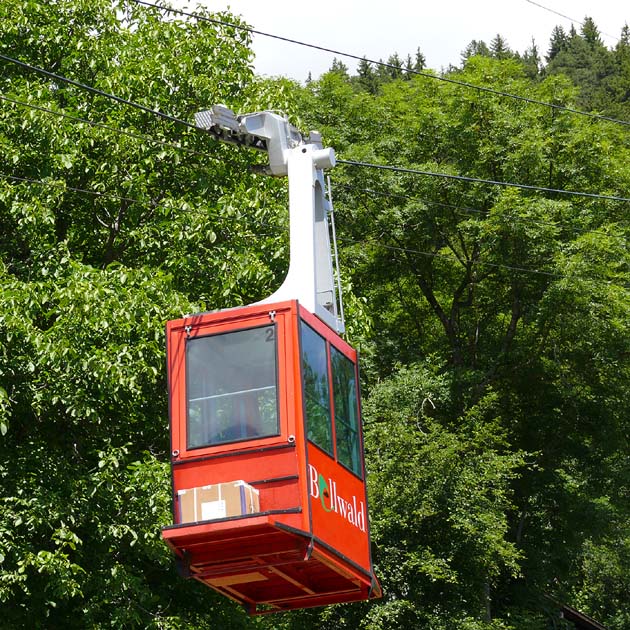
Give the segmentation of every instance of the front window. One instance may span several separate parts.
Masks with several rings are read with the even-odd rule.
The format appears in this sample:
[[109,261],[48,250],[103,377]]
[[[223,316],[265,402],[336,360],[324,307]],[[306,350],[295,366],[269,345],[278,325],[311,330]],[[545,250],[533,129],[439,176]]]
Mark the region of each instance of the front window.
[[186,344],[187,404],[187,448],[191,449],[256,438],[279,435],[277,383],[277,367],[276,330],[274,325],[270,325],[209,336],[189,339]]

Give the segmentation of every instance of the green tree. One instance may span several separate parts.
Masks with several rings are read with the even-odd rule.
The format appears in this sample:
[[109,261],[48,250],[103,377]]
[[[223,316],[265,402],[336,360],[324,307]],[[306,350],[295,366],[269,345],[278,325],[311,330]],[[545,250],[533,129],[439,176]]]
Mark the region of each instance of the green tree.
[[387,66],[386,70],[389,77],[393,80],[401,78],[404,76],[404,62],[398,53],[392,53],[387,60]]
[[548,53],[547,52],[546,58],[547,62],[551,62],[560,52],[565,51],[568,47],[568,37],[562,26],[555,26],[551,35]]
[[624,119],[630,115],[630,29],[626,23],[622,29],[620,38],[614,50],[614,71],[602,81],[602,87],[604,94],[602,98],[605,105],[605,111],[611,115]]
[[417,71],[423,71],[426,67],[426,56],[422,53],[420,48],[418,47],[416,51],[413,69]]
[[[190,311],[234,305],[264,295],[280,274],[282,187],[248,173],[256,157],[224,146],[184,126],[4,61],[0,69],[0,141],[3,157],[0,185],[0,475],[2,490],[0,517],[0,601],[4,612],[0,626],[8,628],[104,627],[155,628],[244,627],[252,622],[230,603],[177,575],[171,554],[160,539],[160,526],[170,523],[167,410],[164,368],[164,322]],[[0,47],[2,54],[190,122],[195,111],[219,102],[247,111],[261,107],[286,105],[284,84],[266,87],[252,76],[248,35],[227,26],[164,19],[163,11],[120,0],[64,0],[53,3],[5,3],[0,6]]]
[[340,60],[334,57],[332,65],[329,71],[335,73],[336,73],[345,78],[349,78],[348,71],[348,67]]
[[490,44],[490,50],[492,57],[499,59],[506,59],[511,58],[513,54],[506,40],[499,34],[497,34]]
[[534,40],[532,39],[531,45],[523,54],[519,56],[525,68],[525,71],[528,77],[534,79],[538,77],[542,67],[542,63],[537,46]]
[[606,98],[603,94],[602,85],[615,73],[613,53],[604,46],[596,26],[591,18],[585,18],[579,35],[573,27],[570,36],[563,42],[561,38],[554,42],[553,35],[546,71],[552,74],[563,74],[571,78],[580,89],[579,105],[588,109],[604,109],[606,105]]
[[[556,614],[544,595],[577,604],[604,623],[621,623],[617,595],[624,587],[625,555],[612,550],[613,540],[628,540],[627,482],[618,465],[627,455],[627,423],[620,403],[627,398],[629,313],[626,202],[604,201],[357,167],[347,167],[336,175],[338,224],[355,291],[365,296],[372,313],[374,333],[362,349],[368,399],[365,406],[373,498],[371,502],[379,569],[392,596],[365,613],[364,627],[542,627]],[[625,166],[627,149],[622,128],[494,95],[418,77],[384,84],[376,98],[347,94],[345,127],[369,107],[378,112],[380,124],[367,133],[361,121],[353,126],[363,131],[340,148],[348,159],[442,173],[569,190],[598,191],[623,196],[630,174]],[[496,517],[479,517],[484,526],[474,537],[488,536],[505,551],[488,575],[479,568],[489,559],[474,553],[461,538],[474,569],[455,561],[449,587],[439,578],[434,592],[422,581],[434,558],[447,558],[404,492],[408,485],[419,500],[439,482],[427,472],[441,466],[423,446],[424,434],[397,434],[396,415],[376,406],[381,391],[395,387],[390,409],[403,409],[410,429],[421,429],[446,458],[450,438],[463,445],[474,443],[470,426],[486,427],[494,439],[477,471],[481,482],[500,463],[504,503],[473,502],[476,510],[483,503]],[[473,56],[455,76],[460,81],[574,107],[577,91],[565,77],[553,76],[532,84],[520,60],[499,60]],[[327,119],[330,105],[316,86],[311,125]],[[605,602],[602,567],[608,554],[619,564],[609,575],[615,586]],[[440,405],[428,394],[433,377],[445,384]],[[406,411],[417,394],[428,417]],[[435,512],[436,531],[449,531],[439,516],[450,509],[442,504]],[[431,378],[421,369],[400,366],[434,365]],[[383,413],[383,433],[371,428]],[[393,495],[400,496],[391,511],[386,505]],[[407,522],[419,528],[415,538]],[[457,467],[462,482],[468,473]],[[440,411],[430,412],[432,399]],[[433,462],[425,470],[421,458]]]
[[[385,600],[367,614],[366,628],[451,627],[498,628],[503,626],[491,623],[495,615],[491,596],[502,576],[518,573],[519,553],[515,545],[507,540],[510,526],[507,514],[512,510],[510,482],[524,462],[519,454],[509,452],[501,434],[500,421],[495,415],[493,394],[478,404],[454,425],[451,420],[454,408],[450,392],[452,385],[430,365],[411,365],[373,388],[365,410],[367,421],[366,437],[369,462],[373,536],[376,552],[375,561],[384,586]],[[424,605],[419,602],[438,602],[441,609],[448,612],[448,619],[431,605]]]
[[[233,27],[165,18],[166,13],[127,0],[0,4],[0,50],[5,54],[190,122],[195,112],[221,101],[237,111],[283,108],[302,128],[318,128],[342,158],[423,171],[424,175],[339,165],[333,174],[343,268],[351,279],[352,336],[363,354],[364,412],[374,556],[386,594],[382,601],[252,619],[210,590],[177,577],[172,557],[159,538],[159,526],[170,522],[163,326],[167,319],[200,309],[234,306],[264,297],[285,273],[285,184],[250,174],[258,156],[223,144],[182,124],[5,62],[0,68],[0,142],[4,159],[0,181],[0,467],[3,508],[0,512],[0,591],[5,627],[66,628],[78,619],[88,628],[419,628],[485,630],[536,630],[551,622],[555,607],[546,596],[574,605],[616,630],[628,624],[628,440],[630,273],[626,192],[630,187],[627,141],[621,126],[498,95],[510,93],[575,109],[579,103],[623,104],[627,40],[624,36],[614,52],[604,49],[593,24],[556,41],[545,77],[534,80],[523,58],[497,59],[483,42],[472,40],[461,67],[445,77],[497,90],[494,94],[407,72],[398,54],[389,58],[400,71],[360,64],[361,77],[350,77],[341,64],[304,88],[286,79],[262,80],[252,75],[248,35]],[[576,197],[534,187],[589,192],[594,197]],[[500,186],[501,181],[526,184],[526,189]],[[373,74],[375,90],[359,83]]]
[[491,56],[491,52],[489,48],[486,43],[482,40],[472,40],[465,48],[461,55],[462,61],[465,64],[471,57],[478,56],[483,56],[487,57]]
[[600,35],[599,30],[596,25],[592,18],[586,16],[581,28],[581,34],[583,38],[590,46],[594,48],[603,46],[603,42]]
[[364,57],[359,62],[357,68],[357,76],[356,81],[360,88],[371,94],[376,94],[378,90],[378,82],[376,74],[370,62]]

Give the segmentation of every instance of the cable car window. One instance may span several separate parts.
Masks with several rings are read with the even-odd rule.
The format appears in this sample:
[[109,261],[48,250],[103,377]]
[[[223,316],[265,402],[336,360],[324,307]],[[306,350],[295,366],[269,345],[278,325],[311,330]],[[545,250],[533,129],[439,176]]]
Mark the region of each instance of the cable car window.
[[331,346],[331,355],[333,390],[337,460],[357,475],[361,477],[361,469],[359,435],[359,419],[357,395],[357,386],[355,366],[351,361],[335,348]]
[[333,451],[328,372],[326,343],[324,339],[307,325],[302,324],[302,367],[305,395],[305,401],[307,432],[308,439],[324,450],[332,455]]
[[215,335],[190,339],[186,343],[187,407],[187,448],[190,449],[255,438],[279,435],[277,390],[276,327],[271,325]]

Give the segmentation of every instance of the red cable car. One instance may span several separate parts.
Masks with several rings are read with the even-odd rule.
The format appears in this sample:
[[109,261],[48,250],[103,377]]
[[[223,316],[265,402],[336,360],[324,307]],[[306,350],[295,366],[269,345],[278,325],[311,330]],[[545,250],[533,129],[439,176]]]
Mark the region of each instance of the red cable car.
[[174,524],[162,529],[163,538],[176,555],[180,572],[245,605],[251,615],[380,597],[382,592],[372,566],[363,455],[357,354],[335,331],[344,328],[333,281],[323,169],[334,165],[332,149],[323,150],[317,136],[308,143],[296,141],[297,131],[278,115],[268,112],[236,118],[225,108],[214,107],[204,127],[223,138],[251,146],[260,139],[269,155],[272,175],[288,174],[291,227],[291,262],[287,279],[278,292],[263,302],[245,307],[189,316],[167,323],[167,342],[172,460]]

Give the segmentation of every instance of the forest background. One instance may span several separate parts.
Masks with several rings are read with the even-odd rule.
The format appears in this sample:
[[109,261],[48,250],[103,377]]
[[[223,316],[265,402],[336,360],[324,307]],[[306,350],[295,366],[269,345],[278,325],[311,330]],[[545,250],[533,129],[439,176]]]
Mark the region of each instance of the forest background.
[[[421,50],[406,58],[395,54],[383,65],[362,61],[355,76],[337,59],[328,73],[305,84],[253,75],[249,34],[234,15],[189,20],[130,0],[31,1],[0,3],[0,595],[2,628],[311,628],[519,630],[574,627],[559,615],[559,602],[574,607],[613,630],[630,628],[630,489],[628,401],[630,397],[630,196],[630,30],[623,25],[616,47],[606,49],[592,20],[586,19],[580,31],[553,30],[548,51],[513,52],[502,38],[467,45],[460,64],[440,74],[425,69]],[[350,342],[360,349],[363,363],[364,421],[374,560],[386,596],[380,601],[252,618],[207,588],[179,577],[159,530],[171,521],[164,335],[165,321],[188,312],[247,304],[271,293],[287,271],[287,182],[251,174],[262,155],[219,143],[192,128],[193,113],[222,102],[237,112],[282,109],[300,130],[318,129],[345,162],[332,171]]]

